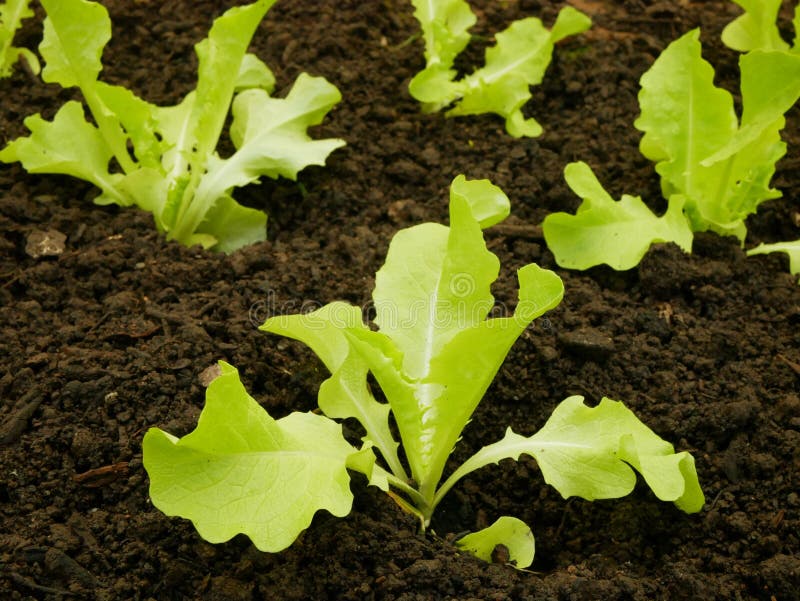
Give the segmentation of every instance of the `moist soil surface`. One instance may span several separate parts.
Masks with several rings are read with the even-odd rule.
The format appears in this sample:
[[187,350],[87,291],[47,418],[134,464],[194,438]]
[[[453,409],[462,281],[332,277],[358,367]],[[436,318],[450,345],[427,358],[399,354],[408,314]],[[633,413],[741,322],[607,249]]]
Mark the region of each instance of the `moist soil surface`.
[[[254,38],[252,50],[271,66],[284,93],[301,71],[324,76],[340,88],[344,99],[314,132],[315,137],[342,137],[348,145],[332,154],[326,166],[304,169],[298,182],[268,180],[236,192],[239,201],[269,213],[268,240],[225,256],[179,245],[158,234],[150,215],[137,210],[95,206],[96,188],[69,177],[26,174],[17,163],[0,169],[0,598],[131,600],[373,599],[386,600],[800,599],[800,291],[783,255],[747,258],[735,239],[699,234],[691,256],[670,245],[656,245],[638,268],[623,273],[604,268],[575,273],[557,268],[536,227],[549,212],[575,209],[580,201],[563,183],[563,167],[573,159],[589,162],[613,195],[641,194],[654,209],[663,209],[657,174],[638,150],[638,80],[668,43],[692,28],[701,27],[705,56],[717,69],[717,84],[737,93],[739,56],[719,43],[720,32],[739,10],[729,1],[575,0],[595,21],[589,33],[559,43],[546,77],[525,110],[546,128],[538,139],[513,139],[494,115],[447,119],[441,113],[425,114],[407,92],[408,80],[423,67],[423,47],[410,3],[397,0],[277,1]],[[512,216],[485,236],[504,267],[494,291],[500,309],[516,302],[515,270],[531,261],[558,271],[565,283],[565,300],[519,338],[453,454],[453,465],[502,436],[507,426],[527,436],[541,427],[557,403],[571,395],[622,400],[659,435],[694,455],[707,502],[701,513],[687,516],[640,484],[628,498],[605,501],[565,500],[546,484],[531,458],[484,468],[465,479],[447,496],[427,534],[386,495],[354,477],[354,511],[343,520],[322,512],[291,547],[278,554],[260,553],[243,535],[216,546],[202,540],[188,521],[163,516],[150,502],[140,443],[147,428],[158,426],[180,437],[193,429],[204,402],[203,371],[222,359],[237,367],[248,390],[275,417],[316,408],[316,389],[328,374],[304,345],[256,330],[267,316],[308,310],[338,298],[368,308],[375,275],[395,231],[425,221],[447,222],[448,183],[461,172],[469,178],[489,178],[511,198]],[[159,104],[174,104],[195,85],[195,44],[230,3],[211,1],[107,1],[115,33],[105,52],[103,77]],[[798,238],[800,110],[787,116],[788,151],[772,181],[785,197],[765,203],[749,221],[747,245]],[[454,536],[486,526],[502,515],[518,516],[532,527],[538,548],[528,571],[482,562],[456,550]],[[4,142],[25,133],[22,118],[39,111],[48,119],[73,94],[19,72],[1,83],[0,131]],[[475,2],[475,38],[457,65],[467,73],[480,63],[493,34],[517,18],[535,15],[551,26],[561,2]],[[67,236],[61,255],[35,256],[35,238],[50,229]],[[29,19],[16,45],[37,46],[42,25]]]

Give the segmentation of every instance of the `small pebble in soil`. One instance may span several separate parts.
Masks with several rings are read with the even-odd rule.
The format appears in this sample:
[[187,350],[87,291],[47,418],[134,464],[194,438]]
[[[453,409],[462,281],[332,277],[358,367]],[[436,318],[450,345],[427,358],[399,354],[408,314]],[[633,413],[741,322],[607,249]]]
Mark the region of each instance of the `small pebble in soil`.
[[35,259],[48,256],[57,256],[63,254],[65,247],[66,235],[54,229],[43,230],[35,229],[28,236],[26,240],[25,252],[31,257]]
[[583,358],[595,361],[605,361],[615,350],[613,340],[608,336],[597,330],[592,328],[585,328],[578,330],[564,333],[559,336],[559,342],[565,349]]

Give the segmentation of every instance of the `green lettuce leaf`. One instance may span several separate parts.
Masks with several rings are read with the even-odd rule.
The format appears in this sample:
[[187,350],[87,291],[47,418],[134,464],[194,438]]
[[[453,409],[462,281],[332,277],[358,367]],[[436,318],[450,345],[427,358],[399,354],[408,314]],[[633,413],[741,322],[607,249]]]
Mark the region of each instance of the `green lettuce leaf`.
[[[217,225],[210,212],[219,199],[227,196],[233,187],[240,187],[258,181],[263,175],[274,179],[282,176],[296,181],[299,171],[310,165],[324,165],[330,152],[346,144],[341,139],[311,140],[306,131],[309,127],[319,124],[330,109],[342,99],[338,89],[324,79],[301,74],[286,98],[270,98],[264,89],[249,89],[238,94],[233,103],[233,121],[231,127],[231,137],[237,150],[230,158],[221,159],[214,153],[207,157],[206,171],[194,193],[194,197],[182,215],[183,230],[203,231],[200,224]],[[252,225],[260,231],[267,222],[264,215],[262,222]],[[217,228],[216,239],[224,231]],[[258,217],[252,212],[252,220]]]
[[332,375],[320,387],[318,401],[320,408],[328,417],[337,419],[356,418],[366,430],[365,442],[373,444],[381,453],[395,474],[406,476],[397,454],[398,445],[389,428],[389,405],[375,400],[367,385],[367,364],[356,351],[352,350],[346,332],[352,329],[365,329],[360,308],[342,302],[333,302],[309,314],[279,315],[266,320],[259,329],[263,331],[281,335],[301,341],[311,348]]
[[591,27],[591,20],[584,14],[568,6],[562,9],[552,30],[548,31],[538,18],[529,18],[516,21],[496,36],[497,44],[486,51],[485,66],[465,78],[462,83],[462,98],[447,114],[451,116],[492,113],[502,116],[506,121],[506,132],[515,137],[536,137],[542,134],[542,126],[533,118],[525,119],[521,110],[531,97],[529,87],[540,84],[550,63],[555,43],[567,37],[581,33]]
[[790,272],[795,275],[800,274],[800,239],[795,241],[783,242],[768,244],[763,243],[752,249],[746,252],[748,256],[768,254],[775,252],[783,252],[788,255],[790,263]]
[[42,78],[45,82],[58,84],[65,88],[79,87],[103,138],[125,173],[134,170],[135,166],[127,150],[125,133],[117,116],[104,104],[99,96],[96,83],[102,68],[101,58],[103,50],[111,37],[111,21],[105,8],[97,3],[80,0],[42,0],[47,16],[44,22],[44,34],[39,49],[45,61]]
[[724,44],[733,49],[743,52],[748,52],[752,50],[788,50],[789,46],[781,37],[777,24],[777,17],[782,4],[781,0],[732,0],[746,11],[724,28],[721,37]]
[[636,483],[635,469],[660,500],[674,502],[677,507],[688,513],[700,512],[704,504],[704,496],[699,486],[693,458],[688,452],[675,453],[672,445],[657,436],[620,402],[604,398],[596,408],[587,407],[579,395],[563,400],[541,430],[529,437],[521,436],[508,429],[503,439],[480,450],[457,469],[437,494],[442,495],[459,479],[471,471],[507,458],[517,459],[522,452],[535,458],[546,482],[558,490],[563,497],[578,496],[588,500],[616,498],[630,494]]
[[456,58],[464,49],[470,41],[469,29],[475,24],[476,18],[465,0],[410,0],[415,8],[414,14],[421,26],[425,45],[426,68],[413,78],[409,85],[409,89],[413,97],[424,103],[441,103],[448,104],[458,97],[460,87],[454,80],[458,72],[452,67]]
[[501,545],[508,550],[508,562],[518,568],[526,568],[532,564],[535,552],[535,543],[532,531],[525,523],[515,517],[502,516],[491,525],[477,532],[467,534],[455,541],[456,546],[490,563],[494,561],[494,556],[497,546]]
[[358,467],[369,475],[370,461],[342,438],[341,426],[327,418],[310,413],[294,413],[275,421],[245,391],[234,368],[221,361],[222,374],[208,387],[205,407],[194,431],[179,439],[153,427],[148,431],[143,442],[144,464],[150,479],[150,496],[155,506],[168,515],[190,519],[203,537],[210,542],[223,542],[240,533],[247,535],[260,550],[275,552],[286,548],[309,526],[315,513],[323,509],[340,518],[351,511],[352,498],[347,467]]
[[701,231],[715,225],[729,232],[731,218],[727,215],[724,200],[718,196],[727,193],[725,165],[704,166],[701,161],[715,152],[737,132],[738,122],[730,93],[713,85],[714,71],[712,66],[702,59],[698,30],[693,30],[668,46],[648,71],[642,76],[639,100],[641,115],[635,122],[635,127],[645,133],[639,146],[642,154],[656,163],[656,170],[660,175],[665,199],[676,193],[686,196],[686,208],[692,218],[693,230]]
[[102,196],[98,199],[99,203],[113,202],[122,205],[131,204],[116,188],[122,176],[109,173],[108,164],[113,155],[98,129],[85,121],[83,108],[79,102],[69,101],[58,110],[51,122],[46,121],[38,114],[27,117],[23,123],[32,132],[29,137],[19,138],[9,143],[0,153],[0,161],[7,162],[21,161],[29,173],[45,173],[71,175],[90,182],[102,190]]
[[674,242],[686,252],[691,252],[693,234],[683,213],[684,196],[678,195],[671,196],[667,212],[659,218],[642,202],[641,198],[625,195],[618,201],[613,200],[599,182],[589,166],[581,162],[569,164],[565,169],[565,178],[571,189],[584,200],[575,214],[555,213],[547,216],[542,224],[545,241],[561,267],[582,270],[604,263],[617,270],[627,270],[636,267],[653,242]]
[[409,85],[411,96],[424,103],[424,111],[435,112],[456,103],[446,114],[452,116],[491,113],[499,114],[505,119],[507,132],[514,137],[535,137],[543,132],[536,119],[524,117],[521,109],[531,97],[530,86],[540,84],[551,60],[554,44],[567,37],[583,32],[592,25],[587,16],[571,7],[566,7],[561,10],[551,31],[547,30],[538,18],[528,18],[515,21],[505,30],[496,35],[496,45],[486,50],[485,66],[457,81],[457,73],[453,66],[456,57],[466,46],[469,41],[468,30],[477,20],[465,0],[447,0],[443,2],[432,2],[428,0],[411,0],[415,7],[415,16],[421,24],[425,45],[426,67],[413,78]]
[[235,91],[242,91],[255,88],[262,89],[269,94],[273,92],[276,82],[275,77],[269,67],[254,54],[246,53],[241,62],[237,79],[235,86]]
[[34,76],[40,72],[40,64],[36,55],[28,49],[13,46],[13,39],[23,19],[35,16],[29,5],[31,0],[6,0],[0,7],[0,78],[10,77],[14,66],[20,58],[26,62]]
[[428,223],[399,231],[391,242],[384,266],[377,273],[373,297],[377,323],[382,333],[390,337],[404,356],[404,369],[412,379],[427,376],[430,361],[458,331],[471,327],[484,320],[494,304],[489,285],[498,277],[500,265],[497,257],[486,248],[480,224],[472,214],[469,204],[460,195],[453,195],[450,206],[451,227]]

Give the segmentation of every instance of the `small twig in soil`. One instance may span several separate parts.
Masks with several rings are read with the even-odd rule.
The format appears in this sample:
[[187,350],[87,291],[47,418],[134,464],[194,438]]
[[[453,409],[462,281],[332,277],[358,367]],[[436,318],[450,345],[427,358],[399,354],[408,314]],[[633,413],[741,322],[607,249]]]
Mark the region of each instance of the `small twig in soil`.
[[565,527],[568,513],[571,503],[571,499],[568,499],[565,505],[562,513],[562,517],[559,525],[556,531],[554,539],[559,540]]
[[128,462],[123,461],[118,463],[88,470],[88,471],[73,476],[74,481],[89,488],[98,488],[107,485],[128,473]]
[[186,318],[182,316],[172,314],[161,310],[153,306],[147,306],[145,309],[145,314],[150,317],[167,321],[175,325],[181,325],[186,322]]
[[788,366],[798,375],[800,375],[800,364],[797,363],[790,360],[784,356],[778,353],[777,358],[783,362]]
[[8,416],[0,426],[0,445],[7,445],[16,441],[26,429],[28,421],[32,416],[44,400],[44,396],[37,396],[39,390],[32,390],[21,399],[17,404],[18,409]]
[[155,307],[149,306],[145,308],[145,315],[161,320],[162,328],[165,338],[169,339],[172,338],[172,332],[169,324],[172,323],[180,325],[182,320],[164,312]]
[[0,274],[0,278],[5,279],[5,278],[13,276],[13,277],[4,283],[0,287],[5,288],[9,287],[19,280],[22,274],[20,270],[16,272],[12,272],[3,274]]
[[8,572],[9,576],[11,580],[20,585],[33,590],[49,594],[69,596],[74,596],[77,594],[70,591],[40,585],[16,572]]
[[107,312],[98,319],[90,328],[86,333],[87,336],[92,333],[110,317],[112,313]]
[[714,509],[716,504],[723,493],[725,489],[723,489],[719,491],[710,504],[708,508],[709,512],[713,510]]

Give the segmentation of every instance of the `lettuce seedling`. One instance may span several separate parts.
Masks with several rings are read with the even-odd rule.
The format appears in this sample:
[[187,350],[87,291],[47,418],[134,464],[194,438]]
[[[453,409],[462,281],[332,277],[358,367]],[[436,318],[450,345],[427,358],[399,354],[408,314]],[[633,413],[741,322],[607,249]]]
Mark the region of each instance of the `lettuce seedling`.
[[791,46],[782,37],[777,24],[778,15],[782,4],[782,0],[732,0],[746,11],[724,28],[721,37],[724,44],[733,49],[743,52],[748,52],[752,50],[770,50],[800,52],[797,42],[797,36],[800,32],[800,4],[795,7],[794,16],[792,23],[795,33],[795,39]]
[[[266,214],[240,205],[231,197],[232,189],[258,181],[261,176],[296,179],[298,171],[309,165],[323,165],[329,153],[345,143],[339,139],[310,140],[305,129],[320,122],[340,97],[338,90],[324,79],[301,74],[285,99],[270,97],[275,81],[267,65],[246,50],[258,25],[275,0],[263,0],[230,9],[215,21],[207,38],[194,47],[199,60],[198,85],[177,106],[161,107],[146,102],[128,89],[99,82],[102,50],[111,37],[111,22],[104,6],[84,0],[41,0],[47,14],[40,51],[46,63],[42,76],[45,81],[79,89],[95,123],[87,122],[82,104],[69,100],[49,122],[37,114],[24,120],[32,135],[12,141],[0,153],[3,162],[20,161],[28,172],[68,174],[90,182],[102,190],[96,204],[136,205],[153,213],[158,229],[179,242],[227,252],[266,238]],[[219,156],[216,150],[230,108],[232,112],[230,135],[236,151],[226,159]]]
[[0,6],[0,79],[10,76],[17,61],[21,59],[25,61],[33,74],[37,75],[40,71],[40,64],[37,57],[33,52],[26,48],[15,47],[12,45],[14,36],[21,25],[22,20],[34,16],[33,11],[29,8],[30,0],[8,0]]
[[[270,317],[260,329],[306,342],[332,374],[319,388],[319,407],[324,414],[293,413],[276,421],[247,394],[234,368],[222,362],[222,375],[210,385],[197,429],[180,439],[153,427],[144,437],[143,450],[153,504],[168,515],[190,518],[203,538],[218,543],[244,532],[260,550],[279,551],[292,543],[320,508],[340,517],[350,511],[352,500],[347,469],[361,473],[419,519],[423,530],[429,526],[434,510],[454,484],[476,469],[525,454],[535,457],[545,480],[565,497],[578,496],[589,500],[621,497],[633,491],[637,470],[656,495],[688,512],[698,512],[704,503],[691,454],[675,450],[638,420],[622,403],[607,399],[589,408],[578,395],[564,400],[537,433],[527,437],[508,430],[502,439],[481,449],[445,477],[448,460],[476,408],[514,342],[534,319],[560,303],[564,288],[559,276],[532,263],[518,270],[519,300],[512,315],[487,318],[495,303],[489,288],[499,274],[499,259],[485,247],[482,230],[506,218],[510,206],[503,192],[486,180],[469,181],[460,175],[452,184],[450,194],[450,227],[428,222],[398,232],[392,240],[384,266],[378,271],[373,295],[376,331],[364,324],[360,307],[336,301],[308,314]],[[486,558],[498,543],[505,545],[519,568],[531,564],[534,540],[529,528],[513,518],[502,518],[487,529],[461,539],[461,547]],[[363,426],[364,438],[359,446],[345,440],[336,419],[355,418]],[[367,382],[371,371],[388,402],[376,401]],[[389,415],[394,418],[405,461],[401,460]]]
[[638,197],[626,196],[615,202],[604,190],[587,165],[580,163],[568,166],[564,173],[568,184],[584,200],[574,215],[559,212],[546,217],[543,224],[544,237],[560,266],[579,270],[604,263],[616,269],[634,268],[653,242],[673,242],[690,253],[693,232],[711,231],[724,235],[735,235],[742,243],[746,235],[745,218],[754,213],[762,202],[782,196],[779,191],[769,186],[778,160],[786,153],[786,145],[779,135],[785,124],[784,114],[800,98],[800,55],[779,51],[753,51],[740,57],[742,116],[737,118],[731,93],[714,85],[714,68],[702,58],[698,30],[693,30],[669,45],[642,78],[639,99],[641,114],[634,125],[644,133],[639,146],[643,155],[654,162],[668,207],[664,216],[658,219]]
[[466,0],[412,0],[416,17],[421,26],[425,43],[426,68],[413,78],[409,86],[410,95],[423,103],[425,112],[434,112],[454,104],[446,116],[494,113],[504,117],[507,132],[514,137],[535,137],[543,133],[540,125],[534,118],[524,119],[521,108],[532,97],[528,87],[540,84],[551,60],[554,44],[567,37],[587,30],[592,25],[589,17],[569,6],[560,11],[552,30],[548,31],[538,18],[528,18],[515,21],[504,31],[496,35],[496,45],[486,50],[485,66],[458,80],[453,62],[471,40],[468,31],[477,21]]
[[[725,27],[721,37],[724,44],[733,49],[744,52],[755,50],[767,50],[782,51],[800,54],[800,46],[797,39],[800,34],[800,4],[796,5],[792,22],[795,37],[791,45],[784,40],[777,25],[778,14],[781,8],[781,0],[733,0],[746,11]],[[800,240],[768,244],[762,244],[748,251],[748,256],[778,252],[784,252],[789,256],[791,274],[800,274]],[[785,77],[792,77],[791,73]]]

